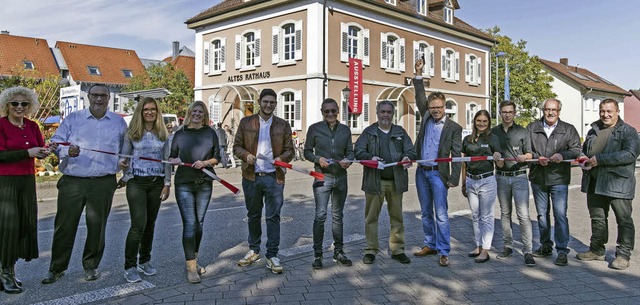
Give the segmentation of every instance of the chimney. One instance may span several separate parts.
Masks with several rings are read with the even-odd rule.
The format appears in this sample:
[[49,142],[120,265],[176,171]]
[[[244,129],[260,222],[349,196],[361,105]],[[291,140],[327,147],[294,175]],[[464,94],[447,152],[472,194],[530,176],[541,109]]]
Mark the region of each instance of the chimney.
[[559,62],[564,65],[567,66],[568,66],[568,58],[560,58],[560,61]]
[[11,33],[7,30],[2,30],[0,33],[0,34],[4,34],[8,35]]
[[178,57],[180,49],[180,42],[178,41],[173,41],[172,46],[172,53],[173,59],[176,59]]

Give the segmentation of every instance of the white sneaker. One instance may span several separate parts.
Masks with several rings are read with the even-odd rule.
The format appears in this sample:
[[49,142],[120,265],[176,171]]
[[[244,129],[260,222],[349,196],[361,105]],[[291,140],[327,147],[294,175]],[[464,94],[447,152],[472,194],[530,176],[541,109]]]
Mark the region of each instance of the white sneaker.
[[283,273],[283,268],[278,257],[274,257],[270,258],[267,258],[267,262],[266,267],[271,270],[274,274],[279,274]]
[[261,260],[260,255],[253,250],[251,250],[247,252],[247,253],[243,258],[238,261],[237,265],[242,267],[250,265]]
[[142,280],[136,268],[134,267],[127,269],[124,272],[124,276],[128,283],[134,283],[142,281]]

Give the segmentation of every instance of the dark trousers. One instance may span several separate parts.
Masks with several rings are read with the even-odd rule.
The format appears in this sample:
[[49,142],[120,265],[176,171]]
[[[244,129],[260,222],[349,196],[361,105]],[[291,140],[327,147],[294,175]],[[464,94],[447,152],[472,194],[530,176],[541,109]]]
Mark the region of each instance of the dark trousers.
[[[587,195],[587,203],[591,220],[592,234],[590,241],[590,250],[597,255],[605,255],[605,246],[608,241],[608,216],[610,207],[613,210],[616,217],[618,232],[616,252],[616,256],[622,257],[628,260],[634,247],[635,233],[635,229],[632,217],[632,200],[626,199],[621,199],[599,195],[589,192]],[[595,181],[590,184],[596,185]]]
[[266,257],[271,258],[277,255],[279,250],[280,234],[280,213],[283,203],[283,196],[284,184],[277,184],[275,174],[262,176],[256,175],[254,182],[244,178],[242,183],[244,192],[247,211],[249,235],[248,238],[249,248],[259,254],[261,241],[262,229],[261,222],[263,205],[265,208],[265,213],[267,232]]
[[334,243],[334,252],[343,252],[343,211],[348,191],[347,180],[347,176],[336,177],[329,175],[325,175],[324,181],[314,181],[313,190],[315,201],[315,216],[313,226],[313,248],[316,257],[322,256],[325,225],[327,217],[327,209],[329,201],[331,201],[332,232]]
[[96,269],[99,265],[103,255],[105,243],[105,235],[107,220],[112,204],[113,197],[117,184],[115,175],[110,175],[94,178],[86,178],[64,175],[57,183],[58,192],[57,203],[57,211],[54,224],[54,231],[50,266],[49,271],[60,272],[68,268],[81,215],[86,206],[85,218],[87,230],[87,236],[83,253],[82,264],[84,269]]
[[125,246],[125,270],[147,262],[151,259],[151,255],[155,224],[160,206],[161,202],[160,197],[164,184],[163,177],[155,176],[147,177],[135,176],[127,182],[126,194],[131,218],[131,226],[127,235]]

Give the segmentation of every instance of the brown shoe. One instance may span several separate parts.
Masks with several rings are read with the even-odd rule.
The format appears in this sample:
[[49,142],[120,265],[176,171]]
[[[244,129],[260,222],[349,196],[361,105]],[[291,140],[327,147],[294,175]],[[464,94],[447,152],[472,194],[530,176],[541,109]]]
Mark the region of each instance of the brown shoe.
[[420,256],[435,255],[437,254],[437,250],[431,249],[427,246],[425,246],[420,249],[422,250],[413,253],[414,256]]
[[443,267],[445,267],[449,266],[449,261],[448,256],[442,255],[441,255],[439,259],[439,265]]

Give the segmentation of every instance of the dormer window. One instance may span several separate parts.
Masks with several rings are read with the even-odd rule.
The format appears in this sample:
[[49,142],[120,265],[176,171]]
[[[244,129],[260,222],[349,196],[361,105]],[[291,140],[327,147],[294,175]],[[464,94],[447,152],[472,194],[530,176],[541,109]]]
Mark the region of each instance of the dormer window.
[[88,71],[90,75],[101,75],[101,73],[98,67],[94,66],[87,66]]
[[392,5],[396,5],[396,0],[385,0],[385,2]]
[[34,70],[34,65],[32,61],[23,61],[25,71],[26,70]]
[[416,7],[416,11],[421,15],[427,16],[427,0],[417,0]]
[[446,0],[445,3],[445,5],[443,11],[443,18],[445,22],[449,24],[453,24],[453,5],[451,1],[452,0]]
[[122,71],[125,78],[132,78],[133,76],[133,75],[132,71],[127,69],[123,69]]

